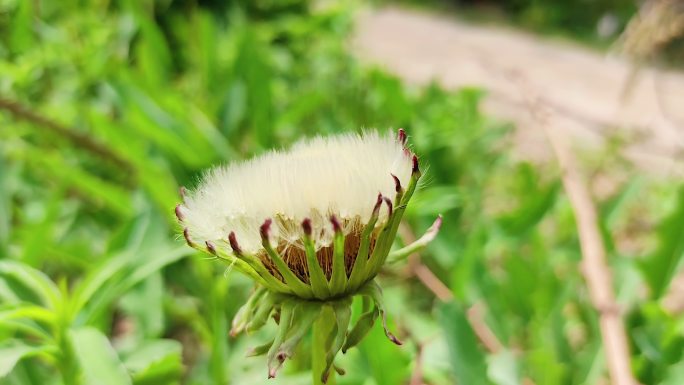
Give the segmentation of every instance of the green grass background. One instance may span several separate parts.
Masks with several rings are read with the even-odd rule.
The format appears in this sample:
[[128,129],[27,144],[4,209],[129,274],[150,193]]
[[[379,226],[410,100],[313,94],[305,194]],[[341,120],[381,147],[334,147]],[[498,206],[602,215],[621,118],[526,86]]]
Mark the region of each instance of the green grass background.
[[[574,217],[553,164],[537,165],[516,160],[510,153],[510,125],[483,115],[478,108],[487,91],[475,89],[447,91],[438,86],[410,87],[391,74],[356,63],[345,47],[357,5],[333,2],[277,1],[84,0],[44,1],[1,0],[0,5],[0,283],[0,384],[308,384],[310,359],[305,345],[275,380],[267,381],[264,358],[243,358],[248,348],[262,343],[273,330],[233,339],[227,335],[231,319],[253,286],[249,280],[183,245],[173,214],[180,186],[194,186],[203,169],[288,145],[305,136],[371,128],[404,127],[427,169],[424,183],[407,209],[406,222],[416,234],[427,228],[438,213],[445,215],[441,233],[422,255],[422,261],[449,289],[455,299],[442,303],[404,265],[389,266],[381,276],[394,329],[407,343],[401,348],[388,343],[378,325],[358,348],[337,359],[347,373],[338,384],[405,385],[419,368],[425,384],[600,384],[607,376],[598,324],[580,269],[580,253]],[[606,175],[620,174],[610,191],[596,195],[599,218],[629,336],[633,370],[642,384],[684,384],[684,316],[664,304],[684,253],[684,191],[679,181],[653,180],[635,173],[614,151],[584,159],[592,181]],[[502,345],[496,352],[486,350],[472,330],[466,313],[473,304],[482,309],[483,321]]]

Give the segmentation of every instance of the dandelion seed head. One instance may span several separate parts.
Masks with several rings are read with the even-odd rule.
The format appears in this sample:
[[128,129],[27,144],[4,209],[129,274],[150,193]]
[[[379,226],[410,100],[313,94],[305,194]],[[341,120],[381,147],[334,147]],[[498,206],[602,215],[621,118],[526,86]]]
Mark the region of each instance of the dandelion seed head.
[[[183,225],[190,231],[190,238],[228,245],[228,233],[234,232],[241,250],[255,255],[263,248],[259,229],[267,218],[274,219],[268,235],[273,243],[296,247],[304,235],[302,222],[309,218],[313,231],[312,238],[317,249],[330,245],[334,234],[330,220],[332,214],[339,220],[345,235],[366,224],[370,218],[379,193],[387,197],[395,197],[396,184],[393,174],[404,187],[408,184],[413,166],[411,156],[404,151],[404,144],[392,133],[381,134],[374,130],[360,134],[347,134],[303,140],[286,151],[271,151],[255,158],[218,167],[208,171],[196,189],[185,192],[182,214]],[[387,219],[388,211],[383,208],[377,224],[381,224]]]

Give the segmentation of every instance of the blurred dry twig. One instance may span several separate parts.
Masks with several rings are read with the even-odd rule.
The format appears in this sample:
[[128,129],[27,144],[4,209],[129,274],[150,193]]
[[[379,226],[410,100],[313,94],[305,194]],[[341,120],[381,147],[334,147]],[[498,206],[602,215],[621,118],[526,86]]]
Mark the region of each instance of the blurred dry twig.
[[606,262],[606,253],[601,233],[598,226],[597,212],[590,194],[584,183],[575,158],[567,145],[567,140],[561,136],[561,131],[553,127],[551,110],[546,106],[537,93],[520,75],[511,74],[511,80],[517,84],[523,93],[530,111],[534,119],[547,136],[561,170],[561,178],[575,215],[582,257],[581,271],[586,281],[593,305],[599,314],[600,328],[611,382],[616,385],[636,385],[630,366],[630,356],[626,332],[614,294],[612,273]]
[[[635,64],[627,76],[621,94],[621,98],[624,102],[629,98],[636,83],[638,74],[644,64],[655,59],[659,52],[671,42],[684,34],[684,0],[649,0],[644,2],[637,13],[632,18],[615,44],[617,51],[633,60]],[[662,99],[662,92],[657,89],[656,95]],[[662,100],[658,99],[661,110],[664,110]]]
[[65,138],[76,145],[117,165],[125,170],[132,170],[130,163],[112,151],[107,147],[95,141],[89,136],[66,127],[52,120],[33,111],[27,107],[15,101],[0,97],[0,110],[4,110],[8,112],[16,119],[23,120],[48,129],[60,136]]
[[[420,257],[418,253],[414,253],[409,256],[408,268],[411,274],[415,277],[442,302],[448,302],[454,299],[452,292],[431,270],[420,261]],[[487,351],[491,353],[496,353],[502,350],[503,346],[496,336],[485,323],[484,318],[484,311],[482,303],[476,303],[467,310],[467,318],[475,334]],[[408,244],[414,242],[416,237],[408,225],[402,222],[399,229],[400,235],[404,242]]]
[[667,44],[684,33],[684,0],[650,0],[643,3],[638,13],[632,18],[616,43],[622,53],[638,61],[644,61],[652,58]]
[[422,362],[423,360],[423,351],[424,347],[420,342],[416,342],[417,349],[416,354],[414,361],[415,364],[413,373],[411,375],[409,385],[424,385],[423,378]]

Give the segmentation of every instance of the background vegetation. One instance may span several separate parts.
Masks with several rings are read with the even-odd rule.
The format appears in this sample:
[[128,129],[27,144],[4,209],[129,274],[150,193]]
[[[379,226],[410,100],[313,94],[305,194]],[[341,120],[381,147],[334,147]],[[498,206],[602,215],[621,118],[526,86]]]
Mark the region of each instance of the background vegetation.
[[[431,0],[427,2],[430,7],[438,7],[466,13],[478,19],[504,20],[534,31],[562,35],[593,43],[605,42],[623,29],[638,9],[641,2],[637,0],[581,0],[575,1],[553,0],[506,0],[502,1],[488,0]],[[425,2],[413,0],[400,0],[400,2],[416,5],[426,4]],[[601,28],[602,21],[612,24],[607,30]]]
[[[263,358],[244,359],[246,350],[264,340],[262,335],[232,339],[227,334],[231,318],[248,293],[252,282],[187,248],[178,237],[173,212],[179,186],[193,186],[202,169],[292,143],[303,136],[370,128],[405,127],[428,169],[426,183],[409,207],[404,235],[425,229],[439,212],[446,218],[440,235],[419,260],[387,269],[382,275],[394,329],[407,342],[401,349],[387,342],[378,327],[360,346],[338,360],[347,373],[339,384],[406,384],[414,376],[429,384],[595,384],[607,378],[597,318],[581,274],[579,246],[573,213],[552,165],[534,165],[512,160],[508,147],[509,126],[482,115],[477,106],[486,93],[472,88],[450,93],[436,86],[416,90],[380,70],[358,66],[344,44],[352,26],[353,7],[330,2],[276,1],[89,0],[39,1],[1,0],[0,9],[0,384],[305,384],[309,381],[307,351],[303,349],[276,380],[267,381]],[[609,188],[594,191],[619,301],[626,318],[634,372],[643,384],[681,384],[684,380],[682,299],[670,290],[684,254],[684,188],[673,181],[655,181],[637,174],[612,151],[585,159],[594,182],[613,174]],[[427,267],[448,288],[439,298],[415,275]],[[477,328],[491,331],[488,345]]]

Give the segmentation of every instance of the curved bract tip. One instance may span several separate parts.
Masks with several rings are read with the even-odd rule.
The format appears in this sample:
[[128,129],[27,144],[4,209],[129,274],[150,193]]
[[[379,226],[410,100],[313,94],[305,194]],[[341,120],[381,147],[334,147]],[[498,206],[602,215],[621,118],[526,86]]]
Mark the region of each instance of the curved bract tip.
[[195,246],[194,242],[191,240],[189,232],[189,230],[186,226],[183,231],[183,235],[188,245],[189,246],[194,248]]
[[332,225],[334,233],[341,233],[342,231],[341,225],[338,219],[335,215],[331,215],[330,217],[330,221]]
[[231,231],[228,237],[230,246],[233,251],[236,255],[238,255],[242,253],[242,251],[236,238],[235,232]]
[[310,218],[305,218],[302,222],[302,227],[303,231],[306,236],[311,237],[313,232],[311,220]]
[[405,131],[403,128],[399,128],[398,131],[398,138],[399,142],[403,145],[405,145],[407,140],[407,136]]
[[210,254],[215,255],[217,254],[216,247],[214,243],[210,241],[206,240],[205,243],[207,250]]
[[267,241],[268,239],[270,228],[272,223],[272,219],[268,218],[263,223],[260,227],[259,232],[260,230],[260,235],[262,239]]
[[182,209],[182,204],[177,204],[174,211],[177,219],[180,222],[182,222],[184,218],[184,215]]

